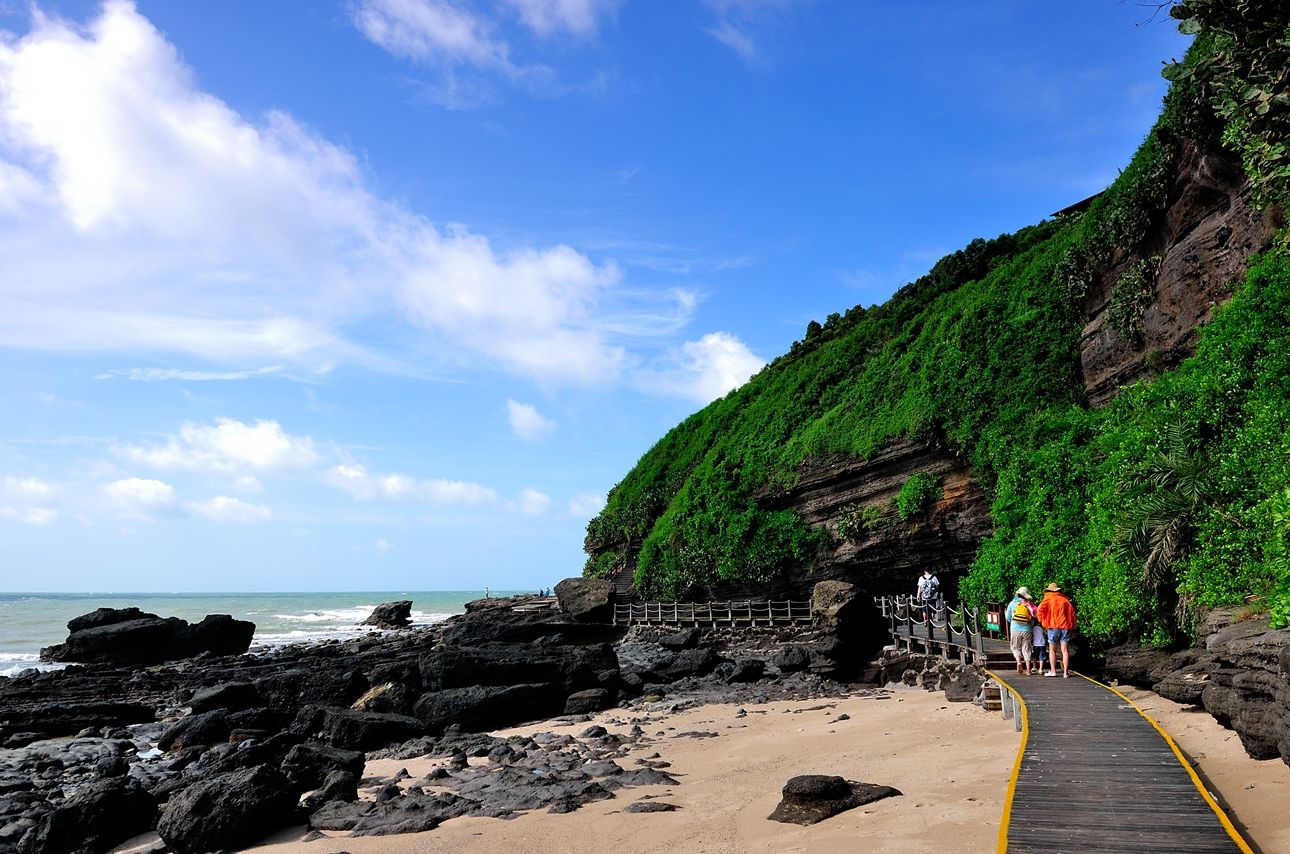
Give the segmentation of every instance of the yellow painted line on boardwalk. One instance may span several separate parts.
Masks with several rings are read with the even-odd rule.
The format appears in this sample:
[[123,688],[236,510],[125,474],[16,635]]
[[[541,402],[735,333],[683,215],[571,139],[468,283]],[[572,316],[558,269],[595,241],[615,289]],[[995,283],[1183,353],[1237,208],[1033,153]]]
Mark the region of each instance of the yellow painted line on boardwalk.
[[1008,831],[1015,792],[1022,763],[1028,740],[1029,729],[1028,720],[1028,710],[1024,700],[1016,689],[988,668],[985,672],[1013,695],[1020,709],[1014,710],[1014,714],[1021,713],[1022,727],[1021,740],[1006,791],[1004,807],[998,838],[998,854],[1006,854],[1008,843]]
[[1254,854],[1253,850],[1233,824],[1228,816],[1207,789],[1176,743],[1163,727],[1150,716],[1131,699],[1111,686],[1105,684],[1079,673],[1074,673],[1076,675],[1113,693],[1125,701],[1146,720],[1165,740],[1203,798],[1216,815],[1229,836],[1243,854]]

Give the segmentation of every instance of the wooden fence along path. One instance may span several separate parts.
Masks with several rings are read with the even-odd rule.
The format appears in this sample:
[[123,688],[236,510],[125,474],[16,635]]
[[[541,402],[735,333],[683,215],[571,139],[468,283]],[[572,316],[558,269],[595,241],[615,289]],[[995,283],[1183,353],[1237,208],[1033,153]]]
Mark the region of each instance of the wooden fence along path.
[[810,599],[803,601],[742,601],[695,603],[649,603],[615,604],[614,625],[644,624],[685,626],[690,625],[777,625],[812,622]]
[[1008,672],[991,672],[991,676],[1010,690],[1022,724],[1022,738],[1005,805],[998,850],[1010,854],[1153,854],[1216,854],[1220,852],[1253,852],[1203,785],[1168,735],[1128,698],[1109,687],[1073,673],[1070,678],[1028,677]]
[[990,627],[981,625],[979,610],[965,606],[956,609],[942,602],[933,607],[923,608],[915,602],[912,596],[877,597],[875,601],[888,625],[888,629],[899,644],[912,649],[916,642],[929,654],[938,653],[948,658],[952,652],[963,658],[970,657],[979,663],[997,660],[1002,654],[1011,662],[1007,644],[999,639],[988,637]]

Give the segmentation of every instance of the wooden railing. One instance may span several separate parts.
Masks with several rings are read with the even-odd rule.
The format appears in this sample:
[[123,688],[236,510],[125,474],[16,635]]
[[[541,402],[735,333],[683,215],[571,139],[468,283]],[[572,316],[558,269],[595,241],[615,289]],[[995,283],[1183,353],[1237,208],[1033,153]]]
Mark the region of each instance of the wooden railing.
[[897,638],[916,640],[971,650],[981,655],[985,655],[984,636],[980,626],[979,609],[962,606],[956,609],[939,600],[937,604],[925,606],[917,602],[913,596],[874,597],[888,623],[890,633]]
[[614,611],[614,624],[619,625],[646,624],[696,625],[712,625],[723,624],[770,625],[812,622],[811,601],[738,601],[695,603],[648,603],[616,604]]

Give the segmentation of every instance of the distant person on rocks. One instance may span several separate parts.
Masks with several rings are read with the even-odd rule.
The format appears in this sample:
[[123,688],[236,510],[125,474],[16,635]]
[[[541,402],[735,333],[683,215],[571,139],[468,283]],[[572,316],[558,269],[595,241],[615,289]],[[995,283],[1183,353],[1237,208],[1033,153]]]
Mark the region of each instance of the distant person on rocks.
[[936,607],[939,594],[939,580],[930,568],[924,568],[922,576],[917,580],[916,595],[916,601],[922,616],[922,621],[930,620],[932,611]]
[[1031,628],[1034,622],[1035,615],[1031,608],[1031,596],[1027,587],[1023,586],[1018,588],[1013,598],[1008,604],[1005,611],[1009,620],[1009,640],[1010,648],[1016,662],[1017,674],[1032,675],[1033,639]]
[[1056,583],[1050,583],[1045,589],[1045,595],[1038,609],[1038,618],[1047,631],[1048,649],[1050,669],[1044,676],[1056,676],[1056,656],[1058,643],[1060,644],[1063,668],[1063,677],[1069,677],[1069,642],[1076,625],[1076,611],[1070,600]]

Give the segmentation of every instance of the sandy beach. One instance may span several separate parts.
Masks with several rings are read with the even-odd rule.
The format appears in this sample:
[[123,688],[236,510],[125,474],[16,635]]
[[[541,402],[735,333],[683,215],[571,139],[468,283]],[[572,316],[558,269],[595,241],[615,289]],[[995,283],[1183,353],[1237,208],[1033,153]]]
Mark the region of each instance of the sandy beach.
[[[904,852],[912,845],[966,852],[995,852],[1006,787],[1019,738],[1008,721],[970,705],[948,703],[941,694],[897,687],[884,700],[871,697],[772,703],[747,707],[742,718],[736,705],[710,705],[672,713],[638,714],[619,709],[599,714],[595,721],[614,731],[625,731],[638,719],[649,734],[662,736],[619,761],[626,766],[657,751],[681,785],[621,789],[613,800],[589,804],[570,814],[526,813],[513,819],[461,818],[428,832],[391,837],[331,838],[302,842],[303,828],[288,829],[254,850],[260,854],[357,854],[507,850],[521,852],[696,852],[845,851]],[[1120,689],[1170,732],[1251,843],[1264,854],[1290,850],[1290,828],[1282,818],[1290,786],[1290,768],[1279,760],[1255,761],[1246,755],[1237,736],[1204,712],[1180,706],[1145,690]],[[896,786],[904,795],[849,811],[807,828],[766,819],[778,802],[780,788],[789,777],[808,773],[838,774],[848,779]],[[405,767],[415,780],[435,765],[436,759],[369,761],[368,774],[388,777]],[[641,799],[657,799],[680,807],[671,813],[627,814],[623,808]],[[575,733],[589,724],[561,725],[545,722],[498,732],[504,735],[549,731]],[[716,737],[695,738],[684,733],[717,733]]]
[[[948,703],[940,693],[896,688],[882,699],[872,697],[772,703],[747,707],[743,718],[735,705],[710,705],[669,714],[651,715],[640,725],[659,740],[618,761],[625,767],[657,750],[681,785],[620,789],[615,799],[589,804],[570,814],[527,813],[511,820],[467,818],[453,820],[430,832],[394,837],[339,838],[301,842],[302,829],[277,834],[275,843],[253,849],[264,854],[312,854],[445,851],[642,852],[855,851],[859,840],[870,852],[907,851],[911,842],[964,852],[993,852],[1007,781],[1019,739],[1009,723],[972,705]],[[904,794],[849,811],[807,828],[767,820],[791,776],[812,773],[841,775],[848,779],[894,786]],[[433,760],[368,762],[368,774],[392,775],[405,766],[415,780],[435,765]],[[645,797],[673,803],[681,809],[672,813],[626,814],[623,808]],[[618,709],[599,714],[595,720],[612,731],[626,731],[640,715]],[[548,731],[575,733],[589,724],[559,727],[541,723],[500,732],[504,735]],[[687,732],[717,733],[717,737],[685,737]]]

